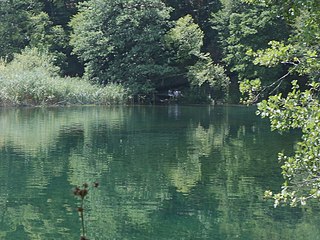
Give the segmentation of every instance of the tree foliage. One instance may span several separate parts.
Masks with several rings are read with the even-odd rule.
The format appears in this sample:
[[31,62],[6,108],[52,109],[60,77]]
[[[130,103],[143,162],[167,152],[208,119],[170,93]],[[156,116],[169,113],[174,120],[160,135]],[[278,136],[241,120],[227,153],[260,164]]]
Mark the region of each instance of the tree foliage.
[[[133,93],[147,94],[156,90],[162,91],[172,88],[188,88],[194,81],[195,75],[204,76],[205,65],[215,65],[211,59],[217,59],[213,54],[209,56],[206,52],[214,52],[209,47],[211,40],[208,25],[208,17],[212,11],[216,12],[221,5],[218,0],[176,2],[178,1],[122,0],[90,0],[86,1],[78,0],[30,0],[26,1],[16,0],[3,0],[0,4],[0,19],[2,23],[0,27],[0,57],[12,60],[15,53],[19,53],[26,47],[32,47],[54,56],[54,64],[60,67],[62,75],[82,75],[83,70],[77,59],[77,56],[85,66],[85,78],[104,84],[111,82],[122,83],[129,87]],[[208,78],[197,82],[211,82],[211,75],[205,74]],[[203,64],[200,71],[197,75],[194,70],[199,69],[200,64]],[[207,72],[212,72],[212,68]]]
[[302,91],[294,80],[292,90],[287,97],[283,97],[281,94],[269,97],[268,101],[265,100],[259,104],[259,114],[263,117],[269,117],[271,122],[271,127],[275,130],[283,131],[293,129],[300,129],[302,132],[302,140],[298,143],[294,156],[287,156],[283,153],[279,153],[279,161],[283,163],[282,168],[282,173],[285,179],[281,192],[274,194],[270,191],[265,192],[267,197],[272,196],[275,200],[275,207],[281,203],[289,203],[292,207],[298,204],[305,205],[308,199],[316,198],[320,198],[320,178],[319,174],[320,170],[320,150],[319,146],[320,132],[320,116],[319,112],[320,108],[318,97],[319,87],[319,83],[313,83],[310,89]]
[[[178,85],[177,81],[185,85],[189,82],[193,83],[197,75],[196,70],[201,71],[201,76],[206,78],[197,81],[197,85],[202,81],[218,82],[213,80],[213,72],[217,69],[221,74],[221,69],[214,67],[210,57],[201,52],[203,45],[203,32],[189,14],[174,21],[169,20],[171,9],[161,1],[135,0],[130,1],[126,0],[111,1],[93,0],[80,5],[79,13],[73,18],[70,24],[74,31],[71,37],[71,43],[74,47],[74,51],[84,61],[86,68],[86,77],[90,79],[101,83],[116,82],[124,84],[130,88],[134,94],[147,94],[157,89]],[[223,74],[223,82],[227,77]],[[210,68],[206,72],[206,65]],[[204,63],[202,59],[207,59]],[[192,69],[189,74],[188,69]],[[187,77],[192,76],[192,80]]]
[[71,37],[71,43],[74,47],[74,51],[85,62],[86,70],[86,75],[88,78],[101,83],[117,82],[132,86],[132,90],[136,86],[148,92],[156,83],[164,74],[170,72],[171,68],[165,63],[165,53],[162,37],[168,26],[168,22],[170,11],[161,1],[152,1],[148,0],[142,1],[135,0],[129,1],[120,0],[114,1],[110,1],[92,0],[84,3],[80,5],[79,13],[71,20],[71,25],[74,31]]
[[[249,54],[255,57],[254,64],[270,67],[281,64],[287,65],[288,72],[268,86],[261,86],[260,92],[257,92],[253,98],[247,100],[257,100],[262,96],[261,92],[270,96],[267,100],[263,100],[258,106],[259,110],[257,114],[270,119],[272,129],[282,131],[293,129],[299,129],[302,133],[301,141],[297,145],[294,156],[287,156],[283,153],[279,153],[279,159],[282,164],[282,173],[285,181],[280,192],[275,194],[270,191],[265,192],[267,197],[272,197],[275,201],[275,206],[285,203],[295,206],[298,204],[305,205],[308,199],[320,199],[320,168],[319,170],[320,158],[319,126],[320,121],[319,90],[320,64],[319,60],[320,48],[320,39],[319,35],[320,29],[320,7],[317,1],[296,1],[293,3],[285,0],[281,5],[282,15],[292,27],[291,35],[284,41],[272,41],[269,43],[270,47],[266,49],[249,52]],[[300,87],[297,80],[291,82],[292,87],[291,91],[285,95],[281,93],[276,95],[272,94],[282,83],[290,78],[305,79],[306,84],[300,81]],[[248,83],[243,91],[252,94],[252,84]],[[279,1],[262,1],[266,4],[280,4]]]
[[168,48],[172,50],[175,54],[174,55],[176,62],[186,63],[194,57],[199,57],[201,52],[201,48],[203,47],[203,42],[204,34],[197,24],[195,24],[193,19],[191,15],[187,15],[180,18],[175,22],[175,26],[168,31],[165,36],[165,41]]
[[213,14],[211,18],[212,26],[218,39],[218,43],[221,49],[221,61],[226,64],[228,69],[231,73],[232,88],[233,94],[236,95],[237,89],[237,82],[240,81],[259,79],[264,82],[269,82],[283,71],[281,67],[276,66],[271,69],[253,64],[253,57],[246,53],[255,50],[268,48],[268,42],[274,39],[280,40],[288,38],[288,27],[283,18],[280,16],[276,6],[268,6],[264,4],[260,4],[254,5],[245,3],[240,0],[224,0],[221,10]]
[[216,64],[214,64],[212,60],[208,54],[204,55],[201,55],[199,59],[193,66],[189,67],[188,76],[192,85],[194,86],[198,86],[200,87],[206,84],[213,88],[215,87],[219,87],[223,88],[226,94],[229,83],[229,79],[225,73],[225,69],[221,66]]
[[12,60],[15,53],[18,53],[26,47],[35,47],[44,52],[48,51],[56,56],[55,64],[61,68],[63,74],[81,74],[81,68],[70,54],[69,37],[69,31],[67,24],[74,13],[76,9],[75,5],[78,0],[68,0],[64,1],[60,0],[28,0],[24,1],[20,0],[4,0],[0,2],[0,19],[1,23],[0,30],[0,57]]
[[201,87],[207,85],[211,87],[222,87],[227,90],[229,79],[226,75],[223,67],[213,63],[209,53],[204,53],[202,52],[204,33],[194,21],[190,14],[180,18],[175,22],[175,26],[168,31],[165,36],[166,44],[173,53],[173,63],[176,63],[182,72],[186,71],[187,72],[186,76],[191,86],[196,86]]
[[32,14],[39,12],[41,5],[37,1],[29,0],[5,0],[0,2],[0,38],[1,36],[0,45],[0,57],[6,58],[10,60],[12,59],[14,53],[18,52],[26,46],[28,45],[30,36],[29,32]]

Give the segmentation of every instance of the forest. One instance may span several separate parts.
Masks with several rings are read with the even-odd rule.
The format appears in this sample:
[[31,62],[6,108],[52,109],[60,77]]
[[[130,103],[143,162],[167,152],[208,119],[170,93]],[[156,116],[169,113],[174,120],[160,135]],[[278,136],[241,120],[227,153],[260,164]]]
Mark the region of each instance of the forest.
[[318,0],[184,0],[87,0],[1,0],[0,5],[0,101],[3,106],[90,104],[149,103],[170,101],[168,91],[178,91],[182,94],[174,100],[183,103],[235,103],[254,104],[258,102],[258,114],[270,119],[272,129],[282,131],[299,128],[303,134],[294,156],[289,157],[279,153],[279,160],[284,162],[282,169],[285,180],[282,191],[276,195],[269,191],[265,195],[275,199],[275,205],[285,202],[304,205],[307,199],[320,198],[320,150],[319,146],[320,132],[319,96],[320,64],[319,60],[320,44],[320,5]]

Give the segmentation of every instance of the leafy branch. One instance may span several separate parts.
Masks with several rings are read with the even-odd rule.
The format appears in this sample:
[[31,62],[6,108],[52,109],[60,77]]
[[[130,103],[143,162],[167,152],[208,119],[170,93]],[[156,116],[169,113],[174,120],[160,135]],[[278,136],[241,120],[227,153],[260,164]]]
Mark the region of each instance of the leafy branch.
[[301,91],[296,81],[292,81],[292,91],[288,93],[286,98],[282,97],[281,94],[269,97],[268,101],[264,99],[258,106],[258,113],[262,118],[266,117],[270,119],[272,130],[287,131],[291,129],[300,129],[302,133],[301,141],[297,143],[297,147],[293,156],[286,156],[282,153],[278,154],[278,159],[282,164],[282,174],[285,180],[280,193],[274,194],[269,190],[265,192],[265,197],[274,199],[274,205],[277,206],[282,203],[290,203],[291,206],[295,206],[299,203],[304,206],[307,200],[312,199],[320,199],[320,178],[319,174],[320,170],[320,150],[319,146],[320,142],[320,113],[319,115],[320,105],[318,95],[320,88],[320,84],[315,82],[311,83],[308,90]]

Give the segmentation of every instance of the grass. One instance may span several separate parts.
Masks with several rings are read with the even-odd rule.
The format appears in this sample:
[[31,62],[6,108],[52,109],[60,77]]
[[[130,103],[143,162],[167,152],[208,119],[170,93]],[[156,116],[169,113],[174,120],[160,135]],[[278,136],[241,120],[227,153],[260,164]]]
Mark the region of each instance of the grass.
[[58,75],[59,69],[52,64],[52,58],[48,55],[39,53],[36,49],[25,49],[22,53],[15,56],[14,60],[8,63],[2,59],[0,62],[0,106],[33,106],[60,105],[83,104],[101,104],[106,105],[117,104],[121,104],[127,101],[128,95],[126,89],[122,86],[118,84],[111,84],[104,86],[95,85],[81,78],[61,77]]

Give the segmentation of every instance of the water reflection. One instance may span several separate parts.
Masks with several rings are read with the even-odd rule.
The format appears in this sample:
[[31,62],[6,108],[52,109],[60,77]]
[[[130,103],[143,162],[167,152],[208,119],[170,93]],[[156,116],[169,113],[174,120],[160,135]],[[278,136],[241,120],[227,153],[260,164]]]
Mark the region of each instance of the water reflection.
[[0,211],[0,239],[78,239],[80,232],[80,224],[76,209],[77,203],[71,192],[72,187],[87,182],[99,181],[102,185],[99,189],[90,192],[86,206],[87,226],[90,239],[293,239],[318,239],[319,209],[308,207],[303,209],[273,208],[271,203],[265,202],[261,197],[265,188],[278,189],[282,180],[275,160],[277,153],[282,150],[290,152],[297,134],[281,135],[270,133],[268,123],[254,116],[254,109],[235,107],[183,107],[175,105],[163,107],[121,107],[117,108],[93,107],[38,109],[1,109],[0,114]]
[[174,105],[169,105],[168,108],[168,117],[171,118],[175,119],[176,120],[180,117],[181,113],[181,107],[177,104],[172,104]]

